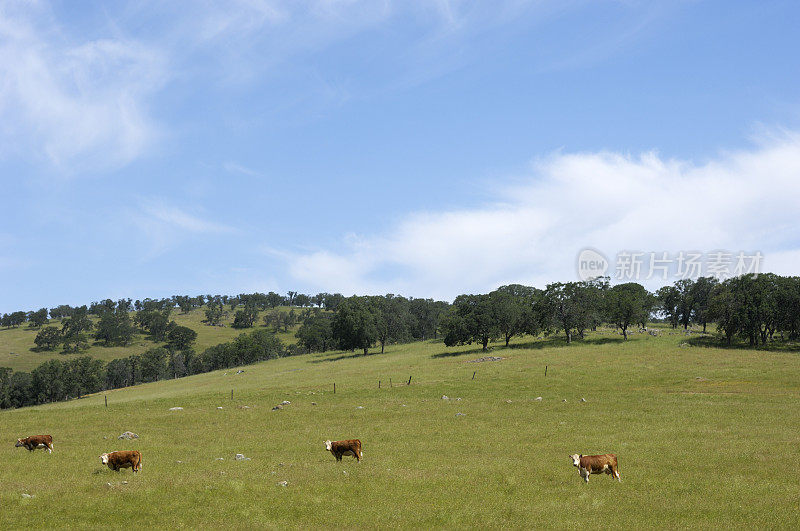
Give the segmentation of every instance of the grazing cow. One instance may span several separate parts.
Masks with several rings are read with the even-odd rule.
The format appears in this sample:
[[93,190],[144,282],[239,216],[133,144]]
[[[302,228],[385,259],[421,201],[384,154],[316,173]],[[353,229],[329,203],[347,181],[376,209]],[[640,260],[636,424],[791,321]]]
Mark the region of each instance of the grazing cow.
[[108,453],[103,453],[100,457],[101,463],[108,466],[111,470],[118,471],[122,468],[132,468],[134,472],[140,472],[142,465],[142,458],[139,451],[134,450],[132,451],[119,451]]
[[30,451],[32,451],[38,448],[43,448],[47,449],[48,453],[52,453],[53,447],[52,435],[36,435],[18,439],[14,447],[24,447]]
[[347,455],[354,456],[359,463],[363,456],[361,448],[361,441],[358,439],[353,439],[351,440],[333,441],[327,440],[325,443],[326,450],[330,451],[333,454],[337,461],[341,461],[343,456]]
[[620,475],[618,470],[617,457],[615,454],[609,454],[585,456],[576,454],[570,455],[574,467],[579,467],[579,472],[582,478],[588,483],[590,474],[600,474],[604,473],[609,474],[621,481]]

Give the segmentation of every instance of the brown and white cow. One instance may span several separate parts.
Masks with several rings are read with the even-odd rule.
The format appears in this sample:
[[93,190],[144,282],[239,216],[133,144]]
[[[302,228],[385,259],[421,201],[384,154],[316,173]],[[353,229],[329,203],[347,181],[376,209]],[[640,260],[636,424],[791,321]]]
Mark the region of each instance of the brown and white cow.
[[574,467],[578,467],[581,477],[588,483],[590,474],[600,474],[604,473],[609,474],[621,481],[620,475],[618,470],[617,457],[615,454],[592,455],[588,456],[577,454],[570,455]]
[[132,451],[119,451],[101,454],[100,459],[101,463],[108,466],[111,470],[118,471],[122,468],[132,468],[134,472],[140,472],[142,465],[142,458],[139,451],[134,450]]
[[333,441],[327,440],[325,443],[326,450],[330,451],[333,454],[337,461],[341,461],[344,455],[354,456],[359,463],[363,456],[361,448],[361,441],[358,439],[353,439],[351,440]]
[[24,447],[30,451],[32,451],[38,448],[43,448],[47,449],[48,453],[52,453],[53,447],[52,435],[36,435],[18,439],[14,447]]

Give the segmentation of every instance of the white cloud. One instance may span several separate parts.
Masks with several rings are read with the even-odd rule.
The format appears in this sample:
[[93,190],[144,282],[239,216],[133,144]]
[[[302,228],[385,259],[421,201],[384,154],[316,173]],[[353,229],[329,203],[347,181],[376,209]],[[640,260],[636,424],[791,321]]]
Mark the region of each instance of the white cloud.
[[120,38],[74,41],[65,36],[46,8],[26,3],[18,10],[10,3],[0,4],[0,121],[1,157],[17,151],[29,159],[45,158],[64,170],[96,169],[120,166],[137,157],[151,145],[157,135],[157,129],[148,116],[147,98],[164,83],[166,66],[163,56],[155,50],[137,41]]
[[449,298],[464,292],[486,291],[504,283],[517,282],[541,286],[551,281],[576,279],[575,260],[580,249],[591,245],[612,258],[622,250],[667,251],[672,255],[680,251],[725,249],[764,252],[766,268],[783,273],[797,272],[795,258],[800,250],[800,232],[795,217],[800,198],[800,135],[787,134],[750,150],[726,153],[704,163],[665,159],[653,152],[634,156],[610,152],[558,154],[536,161],[528,178],[500,186],[486,206],[439,213],[413,212],[387,233],[347,238],[342,250],[323,249],[290,255],[287,259],[291,276],[309,287],[350,293],[401,293]]

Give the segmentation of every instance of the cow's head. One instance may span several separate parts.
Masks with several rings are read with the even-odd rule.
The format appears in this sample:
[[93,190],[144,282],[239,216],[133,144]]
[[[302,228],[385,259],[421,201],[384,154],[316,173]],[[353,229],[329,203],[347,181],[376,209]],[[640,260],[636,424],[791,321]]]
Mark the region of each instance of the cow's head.
[[573,466],[579,467],[580,465],[580,458],[583,457],[579,454],[573,454],[569,456],[573,463]]
[[332,447],[332,443],[330,440],[326,440],[328,441],[325,441],[325,446],[327,451],[331,451]]
[[101,464],[106,465],[108,464],[109,454],[107,453],[103,453],[102,455],[101,453],[100,460]]
[[24,444],[22,439],[18,439],[15,445],[15,447],[22,447]]

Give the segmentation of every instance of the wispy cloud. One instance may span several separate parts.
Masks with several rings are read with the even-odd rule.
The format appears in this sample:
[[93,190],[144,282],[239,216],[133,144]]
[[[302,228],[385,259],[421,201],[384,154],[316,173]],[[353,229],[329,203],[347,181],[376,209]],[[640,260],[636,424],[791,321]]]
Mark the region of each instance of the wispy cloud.
[[143,260],[148,260],[165,252],[178,245],[186,239],[203,237],[226,236],[236,232],[235,228],[208,219],[208,214],[204,212],[189,213],[184,209],[157,198],[141,199],[137,209],[126,212],[126,217],[145,238],[148,247],[143,256]]
[[664,251],[731,249],[764,251],[767,269],[791,274],[793,261],[800,252],[800,231],[796,223],[796,206],[800,201],[800,134],[787,134],[749,150],[725,153],[704,163],[666,159],[653,152],[635,156],[610,152],[558,154],[534,162],[530,176],[499,187],[485,206],[438,213],[413,212],[387,233],[346,237],[342,247],[297,253],[286,258],[291,276],[312,289],[340,290],[345,293],[394,292],[450,298],[462,292],[483,291],[511,281],[543,286],[546,282],[575,279],[575,258],[580,249],[590,245],[613,256],[621,250]]
[[0,8],[0,122],[1,156],[17,152],[32,161],[43,157],[64,170],[109,168],[123,165],[142,154],[157,137],[158,129],[147,113],[147,100],[165,81],[165,59],[158,51],[136,40],[120,39],[75,40],[64,34],[46,7],[31,3],[1,3]]
[[253,177],[259,177],[264,175],[257,171],[240,164],[233,162],[228,161],[223,165],[224,169],[228,172]]

